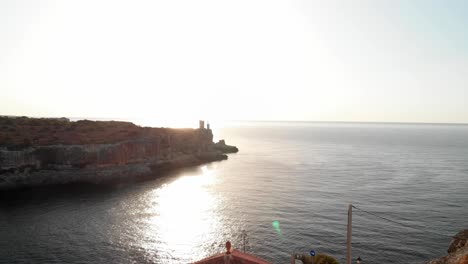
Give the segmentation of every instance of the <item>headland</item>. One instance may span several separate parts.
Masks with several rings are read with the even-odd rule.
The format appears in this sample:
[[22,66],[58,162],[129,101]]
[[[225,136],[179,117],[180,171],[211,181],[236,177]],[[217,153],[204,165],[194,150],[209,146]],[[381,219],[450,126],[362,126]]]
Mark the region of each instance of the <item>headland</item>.
[[223,140],[214,144],[212,130],[201,121],[199,129],[184,129],[141,127],[129,122],[111,121],[92,121],[88,120],[72,121],[66,118],[0,117],[0,189],[11,189],[34,186],[75,183],[91,183],[95,184],[118,181],[132,181],[155,176],[164,171],[198,165],[209,162],[228,159],[226,153],[233,153],[239,150],[235,147],[226,145]]

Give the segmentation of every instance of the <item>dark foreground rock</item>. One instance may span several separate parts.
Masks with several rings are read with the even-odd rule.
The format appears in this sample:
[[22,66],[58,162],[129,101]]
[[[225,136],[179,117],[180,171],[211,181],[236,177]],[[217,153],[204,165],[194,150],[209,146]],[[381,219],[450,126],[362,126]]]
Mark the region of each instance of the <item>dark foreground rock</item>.
[[[79,182],[96,184],[108,182],[125,181],[151,177],[165,171],[203,164],[208,162],[224,160],[228,158],[224,153],[230,153],[232,149],[228,148],[219,148],[213,141],[212,130],[203,128],[193,129],[146,128],[136,126],[126,122],[107,122],[85,121],[72,122],[65,120],[54,120],[54,126],[50,127],[50,120],[26,119],[9,119],[10,129],[2,131],[0,143],[0,189],[10,189],[33,186],[63,184]],[[29,132],[29,134],[19,134],[18,130]],[[32,139],[23,144],[25,138]],[[49,133],[40,134],[42,130]],[[7,138],[15,138],[8,142]]]
[[454,236],[448,249],[448,255],[438,259],[432,260],[426,264],[468,264],[468,229],[466,229],[461,231]]

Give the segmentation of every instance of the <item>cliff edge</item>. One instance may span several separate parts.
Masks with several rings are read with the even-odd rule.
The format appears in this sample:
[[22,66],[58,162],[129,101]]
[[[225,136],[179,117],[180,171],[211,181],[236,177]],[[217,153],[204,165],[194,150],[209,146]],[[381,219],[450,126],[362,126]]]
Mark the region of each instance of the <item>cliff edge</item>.
[[427,264],[468,264],[468,229],[465,229],[456,234],[453,238],[447,252],[450,253],[446,256],[427,262]]
[[212,130],[201,127],[197,129],[180,129],[141,127],[128,122],[82,120],[73,122],[65,118],[53,119],[44,119],[21,117],[0,117],[0,189],[8,189],[31,186],[54,184],[63,184],[75,182],[99,183],[118,180],[126,181],[138,179],[142,177],[149,177],[165,170],[197,165],[208,162],[228,159],[224,153],[232,152],[232,147],[228,146],[225,151],[214,144]]

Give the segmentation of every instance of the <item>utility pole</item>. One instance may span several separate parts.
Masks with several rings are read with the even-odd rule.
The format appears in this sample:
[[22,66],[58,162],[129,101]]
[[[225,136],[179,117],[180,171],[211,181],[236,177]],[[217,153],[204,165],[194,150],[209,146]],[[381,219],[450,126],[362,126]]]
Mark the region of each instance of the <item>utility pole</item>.
[[245,230],[242,231],[243,245],[243,251],[245,254],[246,250],[246,238],[247,234]]
[[348,209],[348,216],[347,235],[347,264],[351,264],[351,249],[352,231],[352,204],[349,204]]

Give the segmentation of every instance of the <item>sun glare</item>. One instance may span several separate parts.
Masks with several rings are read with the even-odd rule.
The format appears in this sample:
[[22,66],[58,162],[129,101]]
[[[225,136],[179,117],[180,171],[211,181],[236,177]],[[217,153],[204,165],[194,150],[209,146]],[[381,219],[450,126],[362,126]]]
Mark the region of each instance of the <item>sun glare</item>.
[[222,227],[220,217],[217,213],[221,203],[214,193],[211,194],[208,187],[216,182],[216,174],[205,166],[202,169],[201,175],[186,175],[153,191],[150,196],[151,202],[151,206],[147,210],[152,217],[147,219],[147,230],[143,233],[146,238],[142,241],[153,241],[143,246],[149,250],[155,249],[153,243],[160,245],[164,245],[157,254],[161,257],[169,262],[176,259],[185,261],[192,260],[205,256],[213,242],[218,240],[219,231]]

